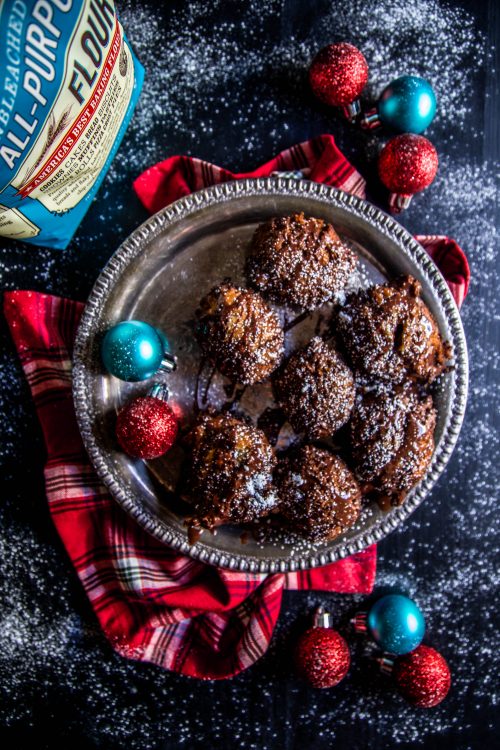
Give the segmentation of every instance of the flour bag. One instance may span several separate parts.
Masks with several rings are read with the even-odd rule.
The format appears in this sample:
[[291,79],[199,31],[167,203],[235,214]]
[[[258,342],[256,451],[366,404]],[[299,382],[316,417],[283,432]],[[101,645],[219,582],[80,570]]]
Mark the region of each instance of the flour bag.
[[111,0],[0,0],[0,235],[47,247],[65,249],[87,210],[117,150],[133,111],[143,80],[143,70],[134,55],[117,19],[114,4]]

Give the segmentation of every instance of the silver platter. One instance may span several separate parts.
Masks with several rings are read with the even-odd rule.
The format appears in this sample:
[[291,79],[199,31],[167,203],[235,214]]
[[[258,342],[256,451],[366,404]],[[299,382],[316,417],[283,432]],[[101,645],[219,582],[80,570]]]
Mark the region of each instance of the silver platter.
[[[151,217],[122,244],[100,275],[86,305],[77,334],[74,353],[73,388],[77,418],[85,446],[98,475],[121,506],[150,534],[181,552],[213,565],[253,572],[292,571],[320,566],[350,555],[383,538],[404,521],[421,504],[444,469],[458,437],[466,405],[468,373],[467,348],[459,313],[444,279],[423,248],[401,225],[371,204],[330,187],[304,180],[272,178],[228,182],[185,197]],[[167,377],[172,402],[186,424],[192,417],[193,395],[200,354],[192,332],[192,323],[197,302],[212,286],[227,276],[241,283],[245,249],[257,224],[271,217],[300,211],[330,221],[361,257],[361,269],[356,286],[410,273],[422,282],[424,299],[433,313],[443,336],[453,345],[454,368],[441,379],[434,395],[438,414],[435,452],[428,473],[400,507],[384,511],[374,504],[365,511],[357,525],[332,542],[314,547],[304,542],[279,536],[263,543],[249,535],[243,544],[240,528],[221,527],[214,536],[207,531],[194,545],[189,543],[182,513],[173,492],[181,461],[180,449],[173,448],[164,458],[149,462],[133,460],[117,449],[113,427],[116,411],[134,395],[144,394],[152,383],[127,384],[103,373],[99,355],[99,341],[108,327],[123,319],[143,319],[165,330],[179,361],[177,371]],[[259,386],[247,393],[241,407],[253,417],[270,398],[269,387]],[[223,398],[223,379],[216,377],[209,391],[209,402],[217,405]],[[311,334],[311,320],[295,330],[289,347]]]

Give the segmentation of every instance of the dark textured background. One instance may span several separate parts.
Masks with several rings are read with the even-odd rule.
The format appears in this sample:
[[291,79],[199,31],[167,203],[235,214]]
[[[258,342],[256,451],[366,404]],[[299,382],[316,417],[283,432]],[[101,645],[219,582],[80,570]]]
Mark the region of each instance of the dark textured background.
[[257,665],[233,680],[220,683],[200,683],[117,657],[104,639],[49,518],[43,489],[44,444],[29,393],[2,318],[2,449],[0,667],[0,720],[6,747],[177,748],[363,748],[489,748],[494,746],[495,689],[498,685],[498,625],[495,593],[498,580],[498,526],[493,508],[498,497],[498,317],[495,255],[498,196],[493,167],[499,155],[497,53],[493,48],[500,35],[497,2],[429,0],[337,3],[332,0],[216,1],[206,16],[201,2],[118,2],[125,28],[147,70],[143,98],[111,170],[69,249],[63,253],[0,240],[0,267],[3,288],[30,288],[84,300],[100,270],[119,243],[146,216],[131,190],[131,179],[152,162],[172,153],[191,153],[237,170],[250,169],[295,142],[323,132],[332,132],[345,152],[369,179],[371,197],[383,205],[384,197],[374,176],[375,138],[361,134],[312,101],[304,81],[308,60],[321,45],[341,37],[361,46],[369,61],[373,86],[380,92],[386,73],[418,72],[431,78],[440,96],[440,113],[428,132],[441,157],[441,172],[434,186],[416,199],[401,220],[413,232],[455,235],[470,257],[474,282],[462,312],[471,354],[471,392],[465,423],[455,454],[431,496],[402,529],[380,543],[377,590],[403,590],[416,597],[428,620],[426,642],[445,653],[453,672],[453,690],[443,705],[429,712],[410,709],[366,663],[362,645],[351,638],[354,662],[349,677],[333,691],[313,691],[293,677],[289,656],[294,634],[301,631],[312,608],[320,601],[331,607],[341,631],[363,597],[286,593],[278,626],[268,653]]

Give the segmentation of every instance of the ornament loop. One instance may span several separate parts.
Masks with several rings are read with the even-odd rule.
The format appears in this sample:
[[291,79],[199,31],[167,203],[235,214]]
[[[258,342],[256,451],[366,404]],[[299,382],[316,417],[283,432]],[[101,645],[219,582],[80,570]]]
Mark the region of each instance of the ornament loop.
[[411,202],[413,196],[405,194],[399,193],[391,193],[389,197],[389,205],[391,213],[399,213],[404,210],[408,208]]
[[377,658],[376,661],[378,664],[382,673],[386,675],[391,675],[394,667],[394,659],[388,655],[384,655]]
[[169,373],[175,371],[177,366],[175,359],[169,352],[165,351],[159,367],[157,371]]
[[151,388],[148,394],[150,397],[158,399],[162,401],[168,401],[169,395],[169,391],[167,385],[164,383],[155,383]]
[[351,619],[351,623],[356,633],[367,633],[367,611],[363,611],[358,613]]
[[323,606],[318,606],[313,615],[313,627],[332,628],[333,626],[333,618],[331,613],[325,610]]
[[360,123],[361,127],[366,130],[374,130],[380,127],[381,123],[379,115],[377,109],[371,109],[365,113]]
[[346,119],[352,123],[354,123],[361,113],[361,104],[359,99],[357,99],[352,102],[346,105],[342,108],[343,113]]

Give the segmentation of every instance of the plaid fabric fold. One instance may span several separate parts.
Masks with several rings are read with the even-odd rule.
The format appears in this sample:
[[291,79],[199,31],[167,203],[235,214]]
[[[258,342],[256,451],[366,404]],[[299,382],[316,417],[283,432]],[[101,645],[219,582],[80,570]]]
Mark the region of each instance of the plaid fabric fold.
[[[73,301],[28,291],[7,292],[3,307],[31,390],[47,444],[46,487],[51,515],[102,628],[113,647],[125,657],[153,663],[176,672],[203,679],[226,679],[252,665],[267,650],[279,612],[283,589],[310,589],[348,593],[370,593],[374,584],[376,564],[375,545],[345,560],[314,570],[265,576],[217,569],[177,553],[143,531],[112,499],[89,463],[76,425],[71,392],[71,359],[74,336],[83,305]],[[276,171],[300,171],[308,177],[364,196],[364,180],[341,154],[331,136],[322,136],[284,152],[254,172],[240,176],[193,158],[173,157],[142,174],[134,187],[148,209],[155,211],[180,196],[210,184],[239,177],[268,175]],[[466,258],[452,239],[418,237],[442,270],[459,304],[466,294],[469,275]]]
[[173,156],[151,167],[141,174],[134,182],[134,188],[140,200],[150,213],[154,213],[175,200],[208,186],[237,179],[267,177],[277,173],[289,173],[298,177],[298,173],[310,180],[339,188],[364,199],[366,185],[365,181],[340,151],[332,135],[323,135],[287,149],[271,160],[253,171],[245,173],[233,173],[228,170],[202,160],[186,156]]
[[[135,192],[147,210],[153,214],[172,202],[201,188],[232,180],[262,177],[286,173],[338,188],[362,198],[366,198],[366,182],[338,148],[332,135],[324,134],[287,149],[265,164],[250,172],[236,173],[199,159],[186,156],[172,156],[146,170],[134,182]],[[470,272],[466,256],[457,243],[449,237],[418,235],[417,239],[433,259],[445,278],[458,305],[462,303],[467,293],[470,279]]]
[[4,294],[4,309],[35,403],[44,434],[48,455],[45,471],[46,490],[51,515],[102,628],[114,648],[125,657],[152,662],[165,668],[198,678],[217,679],[231,676],[252,665],[267,649],[280,609],[283,589],[313,589],[351,593],[368,593],[373,587],[376,563],[375,547],[323,568],[287,574],[257,575],[214,568],[177,553],[146,533],[118,506],[101,483],[90,464],[78,431],[71,394],[71,362],[73,341],[83,304],[29,291],[15,291]]

